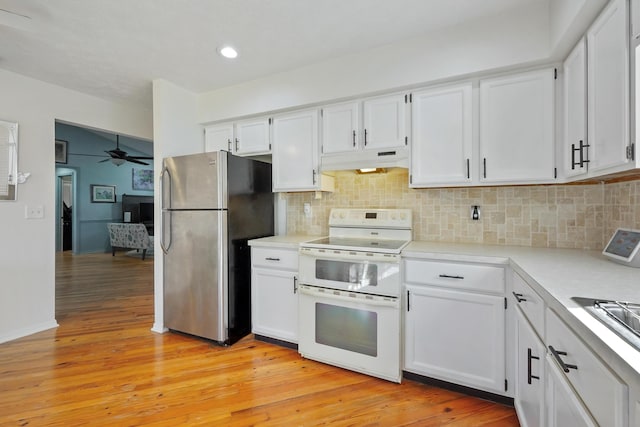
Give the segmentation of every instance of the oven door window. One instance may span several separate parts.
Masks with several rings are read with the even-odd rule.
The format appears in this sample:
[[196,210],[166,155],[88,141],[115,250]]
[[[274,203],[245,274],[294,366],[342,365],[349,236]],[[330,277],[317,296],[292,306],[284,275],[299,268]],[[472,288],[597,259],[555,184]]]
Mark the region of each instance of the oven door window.
[[326,280],[346,283],[357,284],[361,287],[370,286],[377,286],[378,270],[378,265],[365,262],[351,262],[317,259],[315,266],[315,275],[316,279]]
[[317,343],[370,356],[377,357],[378,316],[377,312],[322,303],[316,303],[315,336]]

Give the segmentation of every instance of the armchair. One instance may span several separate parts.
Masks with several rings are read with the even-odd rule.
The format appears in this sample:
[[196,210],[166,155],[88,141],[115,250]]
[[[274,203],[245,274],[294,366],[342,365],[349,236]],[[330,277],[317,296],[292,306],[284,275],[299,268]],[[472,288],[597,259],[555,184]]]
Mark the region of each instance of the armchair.
[[144,224],[136,223],[107,223],[112,251],[112,256],[115,256],[115,252],[116,248],[127,248],[139,250],[142,250],[142,260],[144,260],[146,255],[147,250],[153,248],[153,239],[150,237]]

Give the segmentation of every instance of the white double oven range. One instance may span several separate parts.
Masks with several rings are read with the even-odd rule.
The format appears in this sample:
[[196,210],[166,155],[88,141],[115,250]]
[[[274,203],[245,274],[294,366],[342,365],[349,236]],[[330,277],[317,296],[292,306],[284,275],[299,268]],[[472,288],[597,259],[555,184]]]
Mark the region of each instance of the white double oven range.
[[409,209],[332,209],[329,221],[329,236],[301,244],[299,260],[299,335],[298,350],[304,357],[396,382],[401,382],[401,297],[400,252],[412,239],[412,215]]

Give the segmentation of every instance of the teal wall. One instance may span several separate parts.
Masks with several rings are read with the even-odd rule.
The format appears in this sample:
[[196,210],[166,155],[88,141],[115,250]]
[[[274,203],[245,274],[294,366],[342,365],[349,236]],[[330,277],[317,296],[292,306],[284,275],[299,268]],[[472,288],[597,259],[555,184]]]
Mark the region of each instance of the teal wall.
[[[148,166],[127,162],[118,167],[110,162],[98,163],[108,156],[105,152],[116,147],[115,135],[108,135],[69,125],[56,123],[55,138],[67,141],[67,164],[56,164],[57,174],[63,173],[63,169],[75,170],[76,179],[75,186],[74,227],[75,237],[73,253],[109,252],[110,248],[106,224],[110,222],[122,222],[122,194],[153,196],[153,191],[132,190],[132,169],[153,169],[153,160],[142,160],[150,165]],[[90,189],[92,184],[116,185],[116,203],[92,203]],[[132,156],[149,156],[152,152],[152,143],[120,137],[120,148]]]

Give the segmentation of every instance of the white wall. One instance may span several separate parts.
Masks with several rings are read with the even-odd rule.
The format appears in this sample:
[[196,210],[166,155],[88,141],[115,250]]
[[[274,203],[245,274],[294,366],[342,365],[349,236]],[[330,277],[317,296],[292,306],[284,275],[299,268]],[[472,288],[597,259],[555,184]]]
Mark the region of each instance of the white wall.
[[[18,201],[0,203],[0,342],[6,341],[55,326],[55,188],[56,182],[54,157],[55,119],[134,136],[144,139],[152,139],[152,117],[150,111],[119,105],[9,72],[0,69],[0,119],[19,122],[19,170],[33,174],[26,183],[18,187]],[[25,206],[44,206],[44,219],[25,219]]]
[[423,36],[386,45],[364,52],[346,56],[234,86],[202,94],[199,100],[199,124],[270,111],[324,102],[341,98],[353,97],[397,88],[410,87],[442,80],[449,80],[471,74],[544,62],[548,60],[549,52],[548,10],[543,1],[524,10],[520,9],[462,26],[453,27]]
[[[197,110],[197,95],[192,93],[164,80],[154,80],[153,85],[154,161],[154,189],[156,196],[154,230],[162,230],[161,207],[159,202],[162,196],[161,185],[162,159],[166,157],[204,152],[204,131],[202,126],[196,124]],[[163,320],[163,256],[155,256],[154,261],[154,292],[155,318],[152,330],[156,332],[161,332],[165,331]],[[160,232],[155,232],[156,237],[154,250],[155,254],[162,254],[162,249],[160,245]]]

